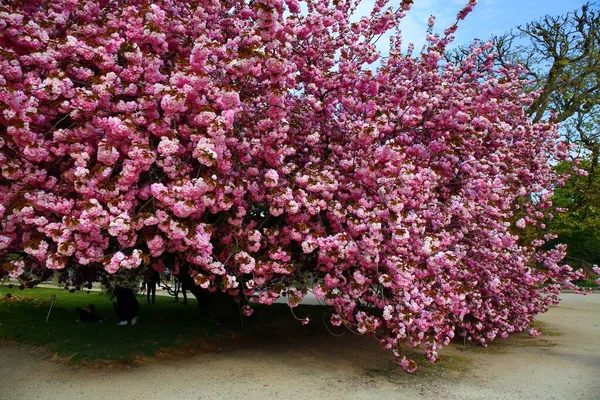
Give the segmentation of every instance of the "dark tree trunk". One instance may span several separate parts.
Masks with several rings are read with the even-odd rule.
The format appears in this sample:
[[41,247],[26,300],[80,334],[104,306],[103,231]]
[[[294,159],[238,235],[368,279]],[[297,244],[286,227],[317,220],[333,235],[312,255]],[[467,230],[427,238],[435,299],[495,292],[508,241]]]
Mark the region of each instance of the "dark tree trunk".
[[181,281],[182,288],[192,293],[196,299],[197,299],[200,311],[204,313],[211,313],[221,320],[230,320],[239,319],[240,315],[238,305],[234,297],[220,291],[212,293],[197,286],[195,284],[194,280],[189,273],[188,266],[185,266],[180,268],[177,278]]

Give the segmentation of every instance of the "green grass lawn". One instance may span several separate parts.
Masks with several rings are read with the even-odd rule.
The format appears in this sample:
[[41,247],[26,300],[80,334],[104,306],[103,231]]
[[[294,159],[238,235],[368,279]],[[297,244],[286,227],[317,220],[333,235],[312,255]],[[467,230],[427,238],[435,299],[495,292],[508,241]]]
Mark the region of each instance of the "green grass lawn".
[[[193,296],[188,306],[173,302],[173,298],[156,296],[156,304],[146,304],[145,298],[138,297],[141,307],[138,325],[117,326],[117,320],[112,308],[112,302],[108,295],[98,292],[87,293],[83,291],[70,294],[67,290],[38,288],[21,290],[17,288],[9,289],[5,286],[0,286],[0,298],[9,293],[25,296],[31,296],[49,300],[54,293],[57,297],[48,322],[44,322],[50,306],[31,308],[19,305],[10,306],[0,301],[0,338],[16,342],[45,348],[51,353],[75,363],[104,361],[128,363],[137,356],[153,357],[158,350],[180,349],[189,350],[212,341],[223,341],[239,335],[256,335],[262,330],[268,330],[267,325],[282,322],[287,326],[291,320],[297,328],[300,324],[294,320],[286,305],[269,306],[268,311],[263,307],[257,307],[260,317],[251,322],[246,322],[243,329],[240,323],[218,324],[214,317],[202,315],[198,312],[197,304]],[[97,315],[111,319],[105,323],[75,323],[78,316],[75,311],[75,307],[84,307],[91,303],[95,304]],[[313,307],[304,307],[299,314],[305,316]]]
[[590,288],[597,289],[600,287],[595,283],[595,279],[590,279],[586,280],[578,281],[574,282],[578,287],[585,288]]

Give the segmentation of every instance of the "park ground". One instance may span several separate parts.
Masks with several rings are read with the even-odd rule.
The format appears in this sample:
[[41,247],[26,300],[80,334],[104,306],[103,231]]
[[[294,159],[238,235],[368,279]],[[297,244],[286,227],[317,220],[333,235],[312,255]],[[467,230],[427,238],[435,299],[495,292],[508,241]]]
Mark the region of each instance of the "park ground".
[[[171,299],[160,299],[153,312],[144,304],[140,325],[117,328],[113,323],[105,326],[73,325],[70,338],[61,336],[65,326],[74,320],[72,312],[59,308],[47,328],[35,321],[36,335],[20,330],[24,326],[13,310],[0,314],[0,336],[12,339],[0,344],[0,399],[166,399],[436,399],[600,399],[600,293],[584,296],[563,293],[561,305],[540,316],[536,323],[546,334],[533,338],[521,333],[484,348],[455,343],[442,352],[442,360],[433,366],[421,363],[422,368],[413,376],[398,369],[389,353],[380,349],[374,340],[347,332],[338,337],[331,335],[318,320],[305,327],[292,319],[288,325],[276,311],[272,320],[260,320],[250,327],[221,326],[216,329],[203,327],[211,322],[176,324],[187,311],[182,305],[165,304]],[[132,339],[143,344],[151,356],[131,346]],[[55,337],[53,344],[42,347],[35,344],[48,339],[47,334]],[[137,357],[120,358],[125,350],[140,353]],[[46,312],[30,310],[24,314],[37,318]],[[306,308],[297,311],[317,315],[314,310]],[[99,361],[107,358],[117,360],[109,363]],[[20,324],[21,328],[11,330],[9,326]],[[155,310],[169,310],[166,315]]]

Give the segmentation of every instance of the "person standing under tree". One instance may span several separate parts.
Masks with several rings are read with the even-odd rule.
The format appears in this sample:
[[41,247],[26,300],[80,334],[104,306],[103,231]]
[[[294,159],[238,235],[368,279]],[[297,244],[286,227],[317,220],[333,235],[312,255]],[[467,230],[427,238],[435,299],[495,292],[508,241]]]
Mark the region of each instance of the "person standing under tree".
[[[146,289],[147,299],[147,303],[150,304],[150,303],[155,304],[156,288],[160,280],[160,274],[153,267],[149,267],[146,271],[144,282]],[[152,300],[151,298],[152,295]]]
[[129,323],[134,326],[137,322],[139,311],[139,303],[132,289],[116,286],[113,292],[116,298],[116,302],[113,302],[113,307],[120,321],[118,325],[126,325]]

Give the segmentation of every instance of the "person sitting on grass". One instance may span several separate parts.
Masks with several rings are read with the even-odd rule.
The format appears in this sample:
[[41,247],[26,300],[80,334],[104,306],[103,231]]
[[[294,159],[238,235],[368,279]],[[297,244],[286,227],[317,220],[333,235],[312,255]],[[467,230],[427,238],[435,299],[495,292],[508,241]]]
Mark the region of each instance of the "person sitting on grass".
[[79,319],[77,319],[77,323],[92,322],[104,322],[104,320],[96,314],[95,309],[95,304],[90,304],[85,308],[76,308],[76,312],[79,314]]
[[127,288],[116,286],[113,291],[116,298],[116,302],[113,302],[113,307],[120,321],[117,325],[126,325],[129,323],[134,326],[137,322],[139,311],[139,303],[133,291],[129,288]]

